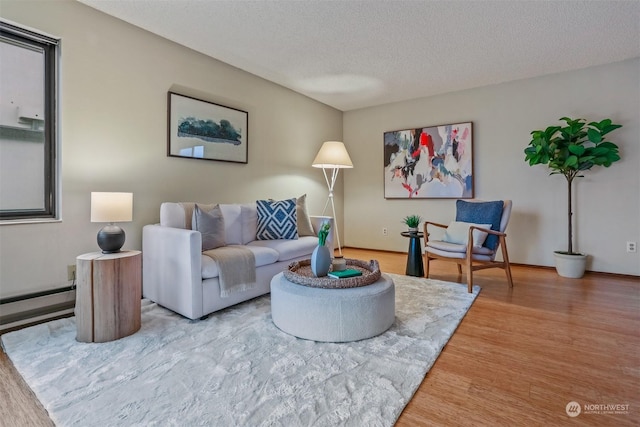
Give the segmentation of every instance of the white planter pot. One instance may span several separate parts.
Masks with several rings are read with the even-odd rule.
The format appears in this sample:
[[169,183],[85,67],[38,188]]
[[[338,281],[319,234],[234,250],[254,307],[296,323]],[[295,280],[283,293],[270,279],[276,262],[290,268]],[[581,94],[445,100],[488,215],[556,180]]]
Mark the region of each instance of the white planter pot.
[[570,255],[558,252],[554,252],[557,274],[563,277],[570,278],[581,278],[584,274],[586,267],[587,255],[579,254],[574,254]]

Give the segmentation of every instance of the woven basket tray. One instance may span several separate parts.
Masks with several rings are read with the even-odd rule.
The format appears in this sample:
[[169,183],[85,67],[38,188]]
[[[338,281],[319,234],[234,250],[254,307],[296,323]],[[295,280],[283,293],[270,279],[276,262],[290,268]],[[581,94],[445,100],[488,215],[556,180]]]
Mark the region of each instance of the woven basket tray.
[[381,276],[379,265],[377,260],[370,260],[369,262],[353,259],[345,259],[348,268],[356,269],[362,272],[362,276],[338,279],[329,277],[314,277],[310,265],[310,259],[292,262],[283,273],[286,279],[291,282],[310,287],[320,288],[335,289],[359,287],[369,285],[379,280]]

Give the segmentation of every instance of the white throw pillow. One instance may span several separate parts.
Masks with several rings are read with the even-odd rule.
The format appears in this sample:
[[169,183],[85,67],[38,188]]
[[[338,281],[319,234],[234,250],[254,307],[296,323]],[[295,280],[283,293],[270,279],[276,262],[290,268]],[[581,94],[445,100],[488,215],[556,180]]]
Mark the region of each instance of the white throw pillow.
[[[468,235],[469,227],[473,226],[480,227],[487,229],[491,229],[491,224],[479,224],[463,222],[453,221],[447,228],[442,240],[446,242],[466,245],[468,240]],[[488,235],[488,233],[475,229],[473,231],[473,246],[482,246]]]
[[242,236],[242,244],[245,245],[250,242],[256,240],[257,226],[257,207],[255,201],[254,203],[242,204],[241,207]]
[[241,210],[241,206],[237,204],[220,204],[219,206],[224,218],[225,230],[225,241],[227,245],[238,245],[242,244],[242,231]]

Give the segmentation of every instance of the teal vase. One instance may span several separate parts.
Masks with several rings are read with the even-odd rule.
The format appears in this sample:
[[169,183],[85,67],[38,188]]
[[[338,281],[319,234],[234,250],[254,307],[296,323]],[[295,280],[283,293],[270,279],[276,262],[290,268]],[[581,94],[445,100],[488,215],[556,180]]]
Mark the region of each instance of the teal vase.
[[326,276],[329,271],[331,264],[331,254],[329,248],[325,246],[317,246],[312,253],[311,260],[311,268],[312,272],[315,277],[322,277]]

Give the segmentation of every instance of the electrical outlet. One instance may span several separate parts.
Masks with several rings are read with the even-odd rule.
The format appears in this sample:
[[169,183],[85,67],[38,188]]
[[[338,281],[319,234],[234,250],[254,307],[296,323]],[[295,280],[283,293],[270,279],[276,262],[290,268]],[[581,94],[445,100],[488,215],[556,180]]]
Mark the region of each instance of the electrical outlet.
[[67,267],[68,277],[68,281],[72,281],[75,280],[76,276],[76,265],[68,265]]
[[636,242],[628,241],[626,243],[626,251],[629,253],[635,253],[637,249],[637,247]]
[[388,236],[388,230],[385,226],[384,228],[383,226],[382,231],[383,236]]

